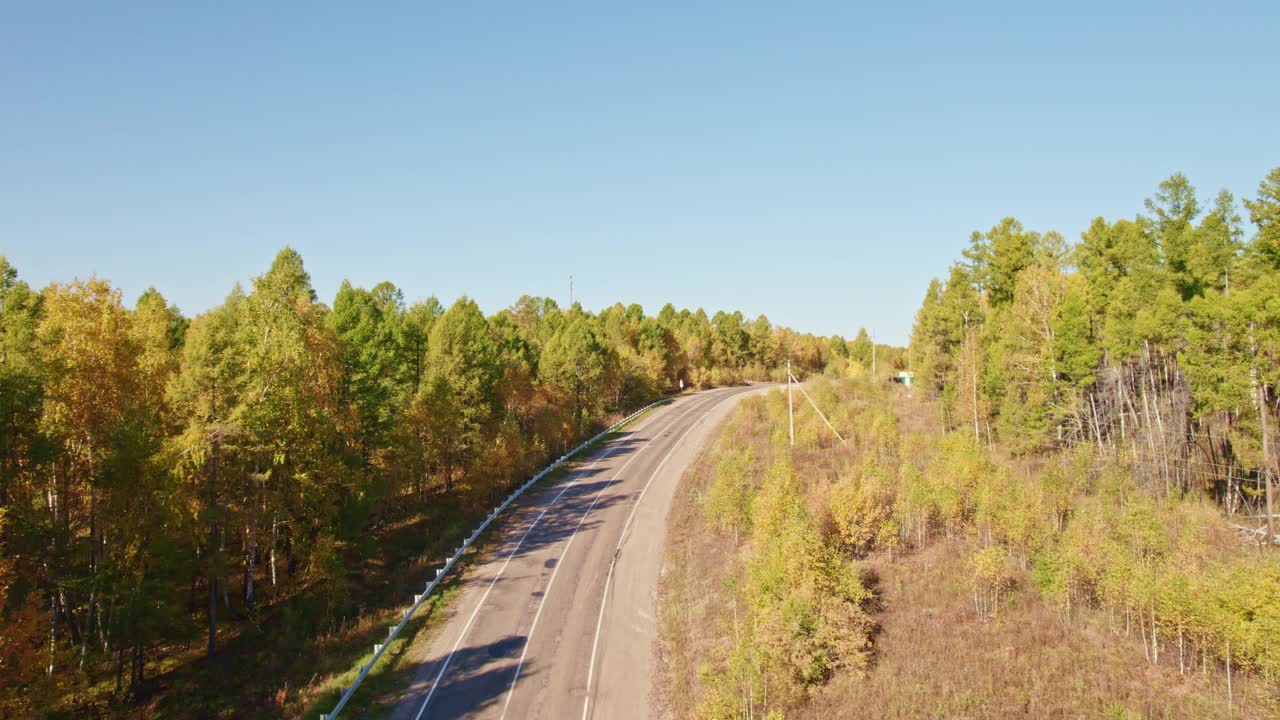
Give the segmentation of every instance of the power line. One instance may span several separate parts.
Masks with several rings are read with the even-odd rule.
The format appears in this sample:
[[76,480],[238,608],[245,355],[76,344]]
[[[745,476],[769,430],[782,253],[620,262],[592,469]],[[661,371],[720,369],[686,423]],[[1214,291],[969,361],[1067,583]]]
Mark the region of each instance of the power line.
[[[808,394],[797,379],[795,383],[805,397],[829,428],[843,444],[847,446],[847,442],[834,427],[833,425]],[[790,390],[791,382],[794,378],[788,368],[788,379],[789,407],[790,405]],[[794,426],[792,422],[792,444],[794,447]]]
[[787,383],[790,442],[791,447],[794,447],[795,442],[792,390],[791,389],[793,377],[791,371],[791,361],[788,356],[787,363]]

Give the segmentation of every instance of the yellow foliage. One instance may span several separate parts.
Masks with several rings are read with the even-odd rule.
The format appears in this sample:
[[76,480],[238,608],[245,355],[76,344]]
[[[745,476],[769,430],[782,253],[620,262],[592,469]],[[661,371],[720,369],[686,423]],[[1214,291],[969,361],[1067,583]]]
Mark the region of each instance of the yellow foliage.
[[714,479],[704,499],[704,510],[708,518],[723,532],[738,532],[750,528],[750,506],[753,492],[749,473],[754,463],[752,451],[730,447],[722,450],[716,467]]
[[833,486],[828,497],[828,511],[836,529],[837,537],[841,549],[855,556],[864,555],[874,549],[878,542],[883,542],[882,532],[891,514],[891,505],[884,502],[874,485],[862,481],[855,475],[848,475]]
[[1014,575],[1010,570],[1005,552],[998,546],[990,546],[975,552],[971,560],[977,613],[982,617],[989,619],[998,616],[1000,597],[1013,585]]

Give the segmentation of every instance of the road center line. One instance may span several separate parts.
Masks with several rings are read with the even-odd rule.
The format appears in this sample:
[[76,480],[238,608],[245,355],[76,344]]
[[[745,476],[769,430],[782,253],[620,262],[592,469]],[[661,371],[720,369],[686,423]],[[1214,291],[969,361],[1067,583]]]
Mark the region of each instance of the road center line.
[[[622,446],[616,446],[597,458],[590,464],[574,473],[578,478],[564,487],[539,514],[534,520],[508,556],[497,574],[492,580],[469,617],[452,649],[443,662],[414,720],[420,720],[450,663],[467,635],[485,601],[515,555],[543,517],[569,489],[577,485],[583,473],[620,450]],[[695,408],[691,408],[655,435],[654,440],[675,422]]]
[[527,636],[504,703],[500,720],[505,719],[512,698],[530,645],[539,620],[559,570],[562,566],[574,539],[583,524],[606,490],[614,484],[618,477],[648,446],[670,427],[693,411],[708,404],[709,400],[690,408],[671,422],[642,448],[638,450],[614,473],[613,478],[600,489],[590,505],[581,517],[574,531],[566,543],[541,598],[539,605]]
[[589,716],[589,706],[598,647],[610,586],[621,548],[625,541],[635,513],[653,481],[685,439],[711,413],[708,411],[688,428],[675,442],[670,450],[655,469],[637,498],[625,523],[608,570],[595,632],[589,666],[582,718],[586,720]]

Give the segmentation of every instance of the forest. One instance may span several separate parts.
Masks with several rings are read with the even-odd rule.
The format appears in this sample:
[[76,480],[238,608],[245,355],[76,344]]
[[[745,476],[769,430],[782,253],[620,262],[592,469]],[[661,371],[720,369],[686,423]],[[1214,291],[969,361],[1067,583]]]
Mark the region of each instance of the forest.
[[[236,687],[233,699],[200,697],[202,714],[273,715],[299,707],[274,698],[281,675],[305,684],[314,673],[300,639],[342,633],[358,623],[381,587],[371,579],[438,545],[551,458],[632,409],[677,390],[784,378],[788,360],[847,445],[797,398],[794,448],[784,393],[746,400],[685,486],[670,550],[681,568],[663,589],[668,705],[682,718],[817,716],[852,699],[885,715],[1093,711],[1110,716],[1264,716],[1277,711],[1280,568],[1275,503],[1280,411],[1280,174],[1277,167],[1242,204],[1224,189],[1204,208],[1190,180],[1178,173],[1160,183],[1135,219],[1094,219],[1077,243],[1008,218],[973,236],[946,278],[928,286],[906,352],[857,338],[813,336],[736,313],[615,305],[596,313],[529,296],[490,316],[465,296],[447,308],[434,298],[410,304],[390,282],[366,289],[343,284],[329,306],[318,300],[299,255],[287,247],[248,288],[234,287],[223,304],[189,319],[151,289],[128,308],[119,291],[98,277],[33,289],[0,259],[0,686],[0,715],[23,716],[51,708],[70,714],[191,702],[190,688]],[[1093,656],[1096,686],[1055,684],[1072,666],[1018,659],[1029,631],[1050,632],[1073,651],[1062,663]],[[973,668],[925,667],[985,643],[995,648],[985,667],[1006,669],[977,694],[930,682],[973,675]],[[954,623],[921,616],[894,630],[895,598],[921,591],[912,573],[964,593],[932,598]],[[877,667],[919,673],[916,683],[881,683]],[[913,369],[916,388],[881,384],[886,371]],[[912,627],[932,627],[907,653],[893,650]],[[952,631],[969,633],[951,654],[937,652]],[[1170,693],[1159,694],[1137,668],[1145,665]],[[1143,662],[1113,666],[1116,646]]]
[[[862,717],[1136,717],[1269,718],[1280,712],[1280,555],[1233,528],[1211,496],[1157,493],[1133,458],[1086,443],[1030,455],[975,438],[971,428],[945,429],[941,403],[928,394],[831,374],[807,380],[808,392],[847,442],[842,442],[797,393],[791,410],[784,390],[746,399],[685,478],[672,510],[665,577],[660,587],[662,709],[670,716],[718,720],[837,717],[854,706]],[[794,414],[794,446],[787,429]]]
[[[990,529],[974,562],[978,610],[993,615],[1003,591],[1030,567],[1036,584],[1069,615],[1077,607],[1106,609],[1111,621],[1142,637],[1147,661],[1159,665],[1164,642],[1174,645],[1180,674],[1199,660],[1224,672],[1230,702],[1232,667],[1252,669],[1274,688],[1280,680],[1280,611],[1276,491],[1280,402],[1280,167],[1260,181],[1254,198],[1243,201],[1248,227],[1233,195],[1224,188],[1205,210],[1191,181],[1179,172],[1162,181],[1134,220],[1095,218],[1075,245],[1067,246],[1058,234],[1029,231],[1009,217],[984,233],[976,231],[946,280],[930,284],[913,329],[909,354],[925,388],[940,400],[945,426],[968,438],[951,437],[950,453],[970,458],[957,466],[979,468],[946,496],[968,500],[970,521],[981,521],[982,476],[997,469],[989,452],[1042,464],[1029,483],[1008,478],[1011,508],[1028,514],[1001,540]],[[929,515],[925,504],[911,519],[924,538]],[[1049,532],[1039,528],[1033,514],[1048,515]]]
[[[214,705],[185,712],[273,715],[267,683],[285,676],[281,663],[308,669],[299,638],[339,631],[368,603],[366,568],[395,562],[382,539],[396,527],[411,527],[409,556],[450,540],[463,521],[606,422],[684,385],[695,388],[777,378],[786,357],[804,367],[846,369],[868,363],[873,348],[864,330],[854,341],[803,334],[737,313],[678,310],[669,305],[650,317],[637,305],[615,305],[597,313],[529,296],[488,317],[466,296],[446,308],[434,298],[407,305],[401,290],[385,282],[367,290],[344,283],[329,306],[317,299],[299,253],[287,247],[247,289],[237,285],[222,304],[189,319],[152,288],[127,307],[119,290],[100,277],[32,289],[0,258],[0,685],[0,716],[110,709],[148,701],[175,682],[153,683],[156,674],[188,672],[188,684],[229,687],[240,696],[200,699]],[[214,662],[234,638],[240,638],[233,662]],[[254,657],[270,655],[278,665],[254,666]]]
[[1029,231],[1015,218],[1006,218],[986,232],[974,232],[962,261],[954,264],[946,281],[934,280],[917,315],[910,346],[911,363],[922,382],[942,399],[948,427],[968,427],[976,439],[991,446],[996,437],[1021,454],[1086,443],[1130,453],[1151,487],[1161,493],[1212,494],[1229,514],[1258,522],[1259,533],[1274,537],[1277,413],[1280,401],[1280,169],[1276,168],[1259,183],[1256,198],[1243,201],[1253,231],[1247,235],[1240,208],[1230,191],[1221,190],[1205,210],[1188,178],[1174,173],[1144,202],[1147,213],[1131,220],[1095,218],[1076,244],[1068,246],[1060,234]]
[[1280,559],[1274,509],[1280,353],[1280,169],[1273,170],[1245,204],[1251,232],[1230,192],[1220,192],[1206,213],[1183,175],[1167,178],[1135,220],[1095,220],[1073,246],[1056,233],[1028,231],[1013,217],[975,234],[946,280],[930,284],[913,330],[908,356],[918,384],[911,389],[852,379],[833,368],[805,384],[840,436],[800,399],[779,391],[746,400],[684,482],[669,529],[668,566],[674,568],[661,587],[664,710],[673,716],[712,719],[833,717],[855,706],[863,717],[1274,717],[1280,713]]

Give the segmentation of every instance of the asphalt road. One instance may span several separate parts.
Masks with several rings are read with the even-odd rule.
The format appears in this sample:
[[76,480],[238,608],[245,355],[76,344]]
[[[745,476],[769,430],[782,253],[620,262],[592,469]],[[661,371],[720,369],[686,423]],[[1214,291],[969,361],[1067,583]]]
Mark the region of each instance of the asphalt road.
[[578,463],[570,474],[530,492],[497,528],[498,536],[470,566],[445,623],[424,645],[412,684],[392,716],[399,720],[454,718],[605,718],[612,720],[649,717],[656,633],[656,587],[662,564],[667,512],[678,481],[716,425],[750,388],[728,388],[687,395],[650,413]]

